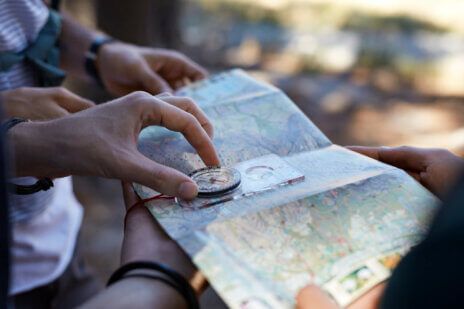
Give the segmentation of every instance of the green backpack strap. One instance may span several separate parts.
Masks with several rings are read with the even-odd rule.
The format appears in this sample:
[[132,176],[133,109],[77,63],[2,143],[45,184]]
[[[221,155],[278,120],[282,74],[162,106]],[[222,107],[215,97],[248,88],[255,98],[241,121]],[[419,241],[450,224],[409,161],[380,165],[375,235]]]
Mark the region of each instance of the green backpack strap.
[[57,45],[61,29],[61,17],[56,11],[50,10],[49,17],[46,23],[38,34],[36,41],[31,44],[24,50],[18,53],[10,52],[0,52],[0,71],[8,71],[14,65],[23,61],[30,63],[38,76],[39,85],[43,87],[59,86],[63,81],[66,75],[64,71],[59,68],[60,56],[59,48]]

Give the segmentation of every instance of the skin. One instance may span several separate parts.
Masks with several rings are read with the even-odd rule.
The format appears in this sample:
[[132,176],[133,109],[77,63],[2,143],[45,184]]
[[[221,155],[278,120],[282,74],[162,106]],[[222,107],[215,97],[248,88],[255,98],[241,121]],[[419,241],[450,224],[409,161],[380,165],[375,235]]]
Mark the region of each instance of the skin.
[[[443,197],[449,190],[457,179],[459,175],[464,169],[464,159],[459,157],[444,149],[428,148],[430,149],[406,146],[398,147],[377,147],[349,146],[348,149],[377,160],[404,170],[408,173],[433,193],[439,197]],[[297,297],[297,307],[301,309],[311,308],[330,309],[335,309],[340,307],[323,291],[318,286],[312,285],[308,285],[300,291]],[[349,309],[373,309],[378,307],[381,298],[385,289],[386,283],[382,283],[372,289],[348,306]]]
[[[140,204],[134,205],[139,201],[130,184],[123,182],[123,191],[127,213],[125,221],[124,236],[121,254],[121,265],[135,261],[154,261],[167,265],[193,283],[193,279],[198,272],[188,257],[182,250],[163,230],[150,214],[147,208]],[[129,278],[119,281],[104,290],[83,305],[82,308],[104,308],[111,304],[111,308],[186,308],[186,303],[178,292],[160,281],[142,278]],[[194,289],[199,293],[202,286],[193,284]],[[138,270],[137,273],[143,273],[145,270]],[[141,242],[145,245],[140,246]],[[124,297],[120,297],[123,293]]]
[[212,134],[212,127],[207,119],[191,100],[183,98],[166,98],[170,103],[143,92],[136,92],[122,98],[58,119],[42,122],[22,123],[9,130],[10,138],[15,155],[16,175],[54,178],[69,175],[92,175],[140,183],[164,194],[190,199],[197,195],[197,186],[189,177],[174,169],[158,164],[139,153],[136,144],[138,135],[142,128],[151,125],[158,125],[183,134],[187,140],[196,150],[206,165],[218,165],[219,161],[216,151],[208,134]]
[[461,158],[444,149],[430,148],[420,148],[407,146],[397,147],[373,147],[351,146],[349,149],[372,158],[399,168],[407,172],[429,190],[440,198],[444,197],[463,169],[464,171],[464,159]]
[[140,89],[155,94],[162,92],[170,92],[183,86],[189,82],[201,80],[206,77],[207,73],[197,64],[182,54],[174,51],[162,49],[145,48],[119,42],[103,45],[97,57],[97,66],[106,89],[111,93],[115,95],[122,95]]
[[2,101],[3,109],[7,117],[18,117],[33,120],[47,120],[62,117],[94,106],[94,103],[75,94],[62,87],[43,88],[27,87],[22,87],[11,90],[4,91],[0,93],[0,103]]
[[[141,47],[116,41],[111,43],[104,44],[98,51],[96,62],[97,69],[107,91],[113,95],[118,96],[141,90],[154,94],[158,94],[162,92],[171,92],[189,82],[203,79],[207,74],[206,70],[181,53],[172,50]],[[60,40],[62,55],[61,64],[64,69],[71,74],[85,79],[89,78],[84,69],[85,55],[94,40],[103,34],[85,27],[76,22],[71,16],[63,13],[63,28]]]

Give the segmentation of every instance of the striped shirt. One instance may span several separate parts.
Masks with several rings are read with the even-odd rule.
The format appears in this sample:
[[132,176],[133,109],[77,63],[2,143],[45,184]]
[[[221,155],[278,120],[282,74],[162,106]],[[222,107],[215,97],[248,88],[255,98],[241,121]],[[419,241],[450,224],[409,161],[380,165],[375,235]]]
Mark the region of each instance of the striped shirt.
[[[41,0],[20,1],[14,0],[0,0],[0,52],[5,51],[19,52],[27,48],[35,39],[48,18],[48,9]],[[10,215],[11,222],[18,222],[28,220],[44,210],[49,203],[53,195],[53,190],[39,192],[36,194],[23,196],[15,195],[10,195],[10,202],[11,206]],[[37,82],[32,68],[28,64],[20,63],[15,65],[7,72],[0,72],[0,91],[27,86],[37,86]],[[12,180],[15,184],[28,185],[35,183],[36,179],[32,177],[23,177]]]
[[[10,203],[10,218],[13,224],[12,259],[12,283],[10,287],[10,295],[21,293],[46,284],[56,279],[64,272],[72,257],[82,218],[82,209],[73,194],[71,177],[54,180],[54,187],[47,191],[43,191],[29,195],[9,195]],[[48,9],[42,0],[0,0],[0,51],[19,52],[27,48],[35,39],[48,18]],[[18,63],[6,72],[0,72],[0,91],[29,86],[30,87],[38,86],[34,71],[27,63]],[[32,184],[37,180],[32,177],[13,178],[12,182],[19,184]]]
[[[11,51],[18,52],[24,50],[30,43],[34,41],[43,25],[44,25],[48,17],[48,9],[41,0],[20,1],[16,0],[0,0],[0,51]],[[17,64],[12,69],[7,72],[0,72],[0,91],[25,86],[34,86],[37,84],[32,70],[29,66],[22,64]]]

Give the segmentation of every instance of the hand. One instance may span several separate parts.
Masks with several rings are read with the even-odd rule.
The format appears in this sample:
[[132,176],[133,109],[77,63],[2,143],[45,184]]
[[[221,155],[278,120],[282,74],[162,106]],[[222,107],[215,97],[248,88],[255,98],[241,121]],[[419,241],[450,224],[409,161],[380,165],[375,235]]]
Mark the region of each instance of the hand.
[[207,72],[197,64],[182,54],[174,51],[162,49],[145,48],[118,42],[103,45],[97,57],[97,67],[103,82],[107,90],[114,95],[123,95],[138,90],[143,90],[153,94],[157,94],[163,92],[172,92],[172,89],[177,89],[185,85],[186,80],[195,81],[202,79],[207,75]]
[[[139,200],[134,191],[131,184],[127,183],[122,183],[123,194],[127,212],[125,222],[125,226],[124,239],[121,254],[121,265],[135,261],[152,260],[164,264],[175,270],[188,279],[192,279],[196,272],[196,268],[184,252],[164,231],[145,206],[137,203]],[[141,242],[145,245],[140,246]]]
[[45,120],[59,118],[94,106],[94,103],[75,94],[62,87],[45,88],[27,87],[22,87],[16,89],[4,91],[0,93],[2,104],[7,117],[18,117],[33,120]]
[[440,197],[444,196],[454,183],[462,170],[464,170],[464,159],[459,157],[444,149],[430,149],[405,146],[392,148],[386,147],[373,147],[351,146],[347,148],[380,161],[394,166],[403,169],[433,193]]
[[[199,295],[206,280],[200,276],[196,276],[197,271],[188,257],[182,250],[163,230],[149,212],[147,208],[140,204],[134,205],[139,201],[130,184],[123,182],[123,193],[127,212],[125,222],[124,237],[121,252],[121,265],[137,261],[154,261],[166,265],[180,274],[189,281]],[[184,298],[180,293],[162,281],[139,277],[131,277],[118,281],[96,295],[85,303],[79,306],[79,308],[168,308],[188,308]],[[143,269],[139,269],[132,272],[140,274],[147,271]]]
[[162,193],[187,199],[193,199],[197,194],[197,186],[188,176],[176,170],[156,163],[141,154],[137,149],[137,139],[142,128],[151,125],[163,126],[171,130],[181,132],[196,150],[206,165],[218,165],[219,160],[211,140],[201,123],[211,125],[193,102],[187,99],[177,99],[177,107],[143,92],[137,92],[127,96],[66,117],[46,122],[21,123],[10,130],[15,156],[17,176],[58,177],[68,175],[92,175],[119,179],[130,182],[137,182]]
[[[318,286],[314,285],[308,285],[300,291],[298,295],[296,300],[298,309],[310,309],[314,308],[321,309],[336,309],[340,307],[323,291]],[[347,309],[373,309],[378,308],[379,303],[382,296],[385,288],[385,284],[383,283],[376,286],[361,296],[348,306],[347,305]]]

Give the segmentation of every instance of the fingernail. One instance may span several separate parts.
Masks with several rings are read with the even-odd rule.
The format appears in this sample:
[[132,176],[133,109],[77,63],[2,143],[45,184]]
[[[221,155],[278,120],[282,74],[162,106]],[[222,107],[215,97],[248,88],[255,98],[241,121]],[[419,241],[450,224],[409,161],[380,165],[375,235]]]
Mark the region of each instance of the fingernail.
[[178,188],[178,193],[179,197],[186,199],[193,199],[197,194],[197,187],[194,183],[190,182],[183,182]]

